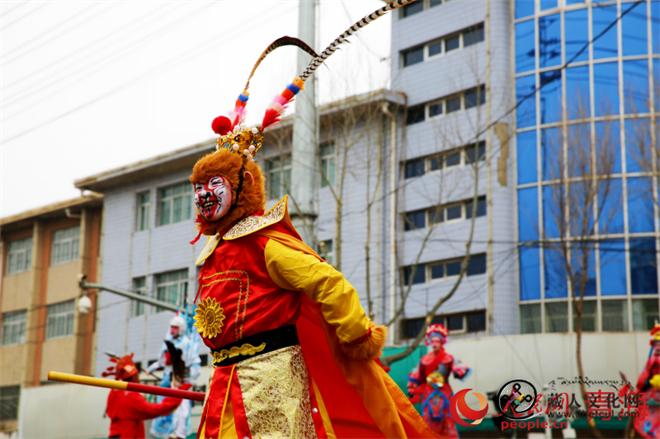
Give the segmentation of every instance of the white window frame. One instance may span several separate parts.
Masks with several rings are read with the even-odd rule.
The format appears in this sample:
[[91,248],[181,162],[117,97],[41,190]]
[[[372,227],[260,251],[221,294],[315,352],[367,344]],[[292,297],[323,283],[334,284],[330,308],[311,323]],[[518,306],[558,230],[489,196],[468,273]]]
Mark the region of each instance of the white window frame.
[[[267,199],[278,199],[284,196],[290,188],[291,181],[292,155],[289,153],[279,155],[270,157],[265,159],[266,185]],[[271,185],[270,181],[272,180],[271,176],[277,173],[279,176],[279,186],[276,191]],[[272,165],[277,161],[278,165],[276,166]],[[273,167],[269,169],[270,166],[274,166]]]
[[80,226],[76,226],[54,231],[52,240],[51,249],[50,262],[51,266],[63,264],[73,261],[79,258],[80,254]]
[[6,312],[2,314],[2,337],[0,341],[0,345],[4,346],[16,344],[21,344],[25,343],[26,330],[27,312],[26,310],[17,310],[15,311]]
[[[336,145],[334,141],[327,141],[321,143],[319,147],[321,172],[321,176],[320,187],[334,187],[336,180]],[[333,168],[331,174],[329,169],[329,167]],[[323,152],[325,147],[325,153]],[[331,152],[327,152],[331,150]]]
[[6,273],[9,275],[29,271],[32,269],[32,259],[33,241],[31,235],[30,237],[22,239],[11,241],[8,244]]
[[[181,303],[188,288],[188,268],[185,269],[175,270],[156,274],[154,279],[156,299],[177,306]],[[171,296],[173,292],[176,297],[176,301],[166,300]],[[156,308],[155,312],[157,313],[167,311],[162,308]],[[175,292],[172,288],[173,286],[176,291]]]
[[73,335],[74,327],[75,300],[71,300],[65,301],[48,305],[47,308],[46,339],[50,339],[70,336]]
[[[157,193],[157,227],[188,221],[192,218],[192,186],[187,182],[180,182],[175,184],[159,187]],[[174,205],[177,200],[181,200],[182,204],[181,218],[175,221],[174,214]],[[169,205],[168,218],[163,218],[164,207],[165,203]],[[172,194],[164,195],[166,190],[178,190]]]
[[327,239],[319,241],[319,255],[325,259],[330,265],[334,265],[334,241],[331,237],[331,239]]
[[[147,297],[147,280],[146,276],[140,276],[132,279],[132,291],[138,294]],[[139,317],[144,315],[148,312],[147,306],[144,302],[140,302],[135,300],[130,300],[130,306],[129,317]],[[137,284],[142,283],[142,286]]]
[[[137,192],[135,197],[136,203],[136,216],[135,231],[142,231],[147,230],[151,228],[151,192],[152,191],[148,190]],[[141,198],[146,196],[146,201]]]

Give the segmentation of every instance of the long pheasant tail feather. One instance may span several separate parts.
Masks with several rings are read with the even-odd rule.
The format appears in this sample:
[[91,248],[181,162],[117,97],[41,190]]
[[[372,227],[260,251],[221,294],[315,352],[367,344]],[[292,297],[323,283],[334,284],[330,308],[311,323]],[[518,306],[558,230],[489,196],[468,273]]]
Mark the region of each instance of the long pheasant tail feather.
[[299,38],[287,36],[282,36],[271,43],[261,54],[255,63],[245,84],[244,90],[248,90],[250,82],[261,62],[272,52],[279,47],[290,46],[295,46],[309,54],[314,58],[319,56],[319,54],[305,42]]
[[346,43],[348,38],[359,30],[390,11],[407,5],[416,1],[423,1],[421,0],[394,0],[363,18],[355,23],[347,29],[328,45],[322,53],[311,61],[300,77],[304,81],[313,74],[315,70],[333,54],[341,44]]

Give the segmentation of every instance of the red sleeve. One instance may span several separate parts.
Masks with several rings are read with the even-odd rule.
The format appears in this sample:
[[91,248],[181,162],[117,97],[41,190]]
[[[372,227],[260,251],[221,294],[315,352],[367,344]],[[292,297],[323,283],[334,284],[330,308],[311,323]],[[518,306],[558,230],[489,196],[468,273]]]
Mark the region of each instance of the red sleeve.
[[135,392],[131,392],[131,405],[130,409],[132,413],[131,418],[145,420],[154,418],[168,414],[174,410],[181,402],[180,398],[167,397],[161,403],[150,403],[140,394]]

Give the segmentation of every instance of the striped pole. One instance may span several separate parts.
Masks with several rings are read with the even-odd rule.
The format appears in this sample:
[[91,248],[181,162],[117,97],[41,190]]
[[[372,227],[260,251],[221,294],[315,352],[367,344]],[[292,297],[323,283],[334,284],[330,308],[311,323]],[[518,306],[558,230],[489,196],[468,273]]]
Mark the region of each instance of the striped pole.
[[199,401],[204,401],[205,397],[205,393],[142,384],[138,383],[115,380],[86,376],[53,371],[48,371],[48,380],[86,385],[91,386],[130,391],[192,400]]

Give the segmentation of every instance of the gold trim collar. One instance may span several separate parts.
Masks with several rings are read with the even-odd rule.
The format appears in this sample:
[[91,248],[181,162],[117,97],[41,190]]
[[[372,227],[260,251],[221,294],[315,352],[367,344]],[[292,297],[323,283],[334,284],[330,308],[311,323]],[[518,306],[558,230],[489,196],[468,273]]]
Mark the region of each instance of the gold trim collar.
[[223,236],[223,240],[234,240],[250,234],[265,228],[282,220],[287,212],[287,204],[288,198],[286,195],[280,200],[274,206],[262,215],[254,215],[243,219],[237,223],[228,231]]

